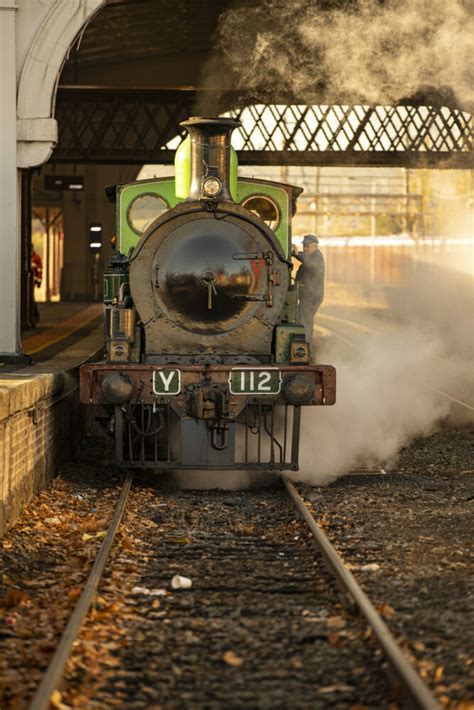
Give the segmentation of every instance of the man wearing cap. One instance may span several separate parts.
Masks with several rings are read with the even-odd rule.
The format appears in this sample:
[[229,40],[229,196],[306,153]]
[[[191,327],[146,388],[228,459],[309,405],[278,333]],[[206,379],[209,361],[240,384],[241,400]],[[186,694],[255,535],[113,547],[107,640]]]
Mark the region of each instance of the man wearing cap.
[[300,266],[296,275],[296,280],[299,285],[299,317],[305,329],[305,333],[311,349],[312,348],[314,320],[316,313],[324,298],[324,289],[325,267],[324,259],[318,247],[319,241],[314,234],[306,234],[303,239],[303,252],[298,252],[294,247],[292,251],[293,256],[301,262]]

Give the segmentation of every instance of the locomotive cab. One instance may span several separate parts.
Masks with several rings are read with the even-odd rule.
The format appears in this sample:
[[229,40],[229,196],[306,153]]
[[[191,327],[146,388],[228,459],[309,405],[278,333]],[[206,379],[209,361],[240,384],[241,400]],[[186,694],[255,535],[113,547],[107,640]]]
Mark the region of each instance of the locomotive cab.
[[331,404],[335,401],[335,368],[311,364],[303,326],[298,322],[296,285],[291,280],[291,219],[300,188],[283,184],[237,177],[237,157],[230,144],[232,131],[240,124],[232,119],[194,118],[183,123],[189,135],[177,151],[175,178],[154,179],[116,187],[118,245],[104,276],[106,362],[81,368],[81,401],[102,404],[108,409],[115,436],[117,460],[125,466],[164,468],[236,468],[297,469],[301,406]]

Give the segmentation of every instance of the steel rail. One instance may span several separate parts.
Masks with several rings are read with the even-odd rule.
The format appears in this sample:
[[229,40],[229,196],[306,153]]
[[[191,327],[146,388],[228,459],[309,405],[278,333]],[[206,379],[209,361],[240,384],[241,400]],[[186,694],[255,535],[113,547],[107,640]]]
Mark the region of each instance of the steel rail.
[[49,710],[51,696],[63,677],[65,667],[73,644],[76,639],[84,618],[89,610],[107,561],[115,535],[120,524],[132,483],[132,473],[127,473],[116,508],[105,537],[102,543],[82,593],[70,618],[47,670],[30,704],[30,710]]
[[287,491],[299,512],[309,527],[328,566],[345,592],[352,598],[367,621],[379,643],[392,669],[416,708],[424,710],[442,710],[440,706],[428,687],[405,656],[382,618],[345,564],[325,533],[308,510],[303,499],[286,476],[281,476]]
[[474,407],[463,401],[455,398],[450,395],[447,393],[438,389],[430,387],[427,388],[431,390],[431,391],[442,396],[459,405],[471,411],[474,411]]

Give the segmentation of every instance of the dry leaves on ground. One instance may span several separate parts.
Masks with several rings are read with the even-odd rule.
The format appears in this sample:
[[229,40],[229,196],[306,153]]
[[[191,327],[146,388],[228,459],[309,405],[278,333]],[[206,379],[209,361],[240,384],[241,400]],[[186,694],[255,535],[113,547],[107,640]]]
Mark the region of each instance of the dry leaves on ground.
[[233,650],[227,650],[223,655],[223,659],[226,664],[232,667],[238,667],[242,665],[243,659],[238,656]]

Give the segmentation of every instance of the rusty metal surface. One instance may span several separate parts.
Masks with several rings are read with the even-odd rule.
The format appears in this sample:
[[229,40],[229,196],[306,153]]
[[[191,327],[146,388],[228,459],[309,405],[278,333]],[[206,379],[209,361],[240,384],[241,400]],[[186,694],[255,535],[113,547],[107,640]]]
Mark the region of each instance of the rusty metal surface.
[[[125,365],[109,364],[85,364],[80,369],[80,401],[85,404],[104,404],[104,399],[101,388],[102,382],[108,374],[119,373],[126,375],[133,384],[132,400],[148,403],[170,403],[174,411],[181,416],[185,416],[187,410],[186,403],[186,387],[190,385],[203,386],[208,384],[217,385],[227,388],[230,370],[240,366],[230,365],[196,365],[176,366],[168,365],[165,369],[179,369],[181,373],[181,391],[180,395],[158,396],[153,393],[153,372],[164,368],[160,366],[133,364]],[[336,391],[336,372],[334,367],[328,365],[288,366],[278,367],[283,378],[291,374],[306,374],[314,379],[315,387],[314,403],[318,405],[331,405],[335,403]],[[281,395],[232,395],[228,393],[228,409],[236,416],[241,412],[248,400],[270,401],[280,404],[286,404]],[[269,370],[264,366],[251,366],[253,370]]]
[[[266,355],[270,352],[273,330],[285,301],[289,278],[288,264],[274,235],[262,222],[257,225],[248,211],[233,203],[221,201],[215,211],[205,211],[199,203],[191,202],[179,205],[157,220],[140,242],[134,255],[130,270],[130,283],[135,305],[144,326],[147,354],[229,354]],[[215,241],[221,240],[230,250],[230,260],[238,271],[246,268],[251,275],[249,260],[235,261],[237,254],[232,258],[234,246],[227,234],[233,228],[249,246],[246,251],[271,252],[275,256],[273,265],[264,265],[258,280],[262,282],[260,290],[270,290],[270,284],[265,285],[265,274],[277,274],[277,283],[271,284],[271,301],[251,300],[243,302],[239,313],[232,317],[228,316],[217,322],[213,322],[213,311],[209,312],[209,322],[203,322],[201,318],[191,321],[190,312],[200,294],[187,293],[181,313],[177,308],[178,298],[169,296],[169,268],[163,269],[162,264],[169,264],[173,257],[178,269],[174,279],[181,278],[181,271],[189,281],[188,266],[183,260],[189,260],[188,250],[194,245],[182,247],[183,240],[170,238],[184,228],[192,241],[194,226],[197,231],[202,219],[217,229]],[[219,238],[220,221],[225,218],[226,229]],[[214,266],[219,270],[219,258]],[[204,295],[208,292],[203,286]]]

